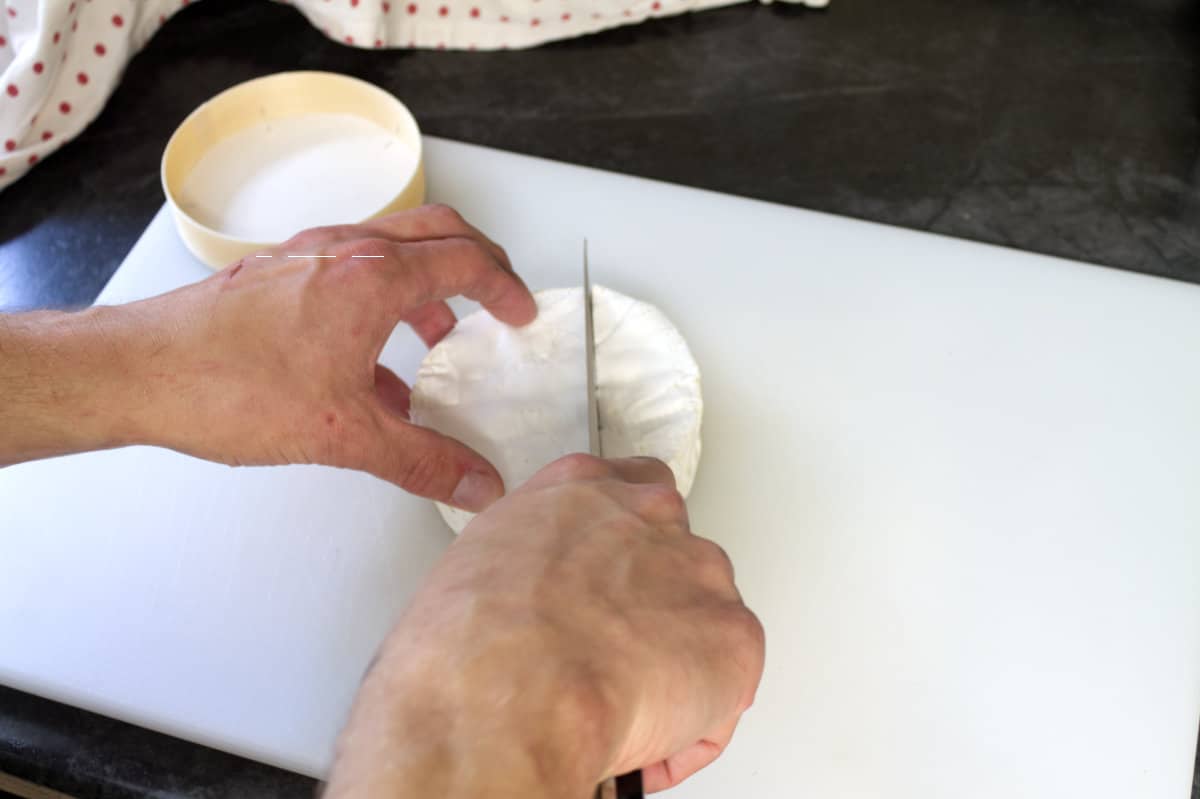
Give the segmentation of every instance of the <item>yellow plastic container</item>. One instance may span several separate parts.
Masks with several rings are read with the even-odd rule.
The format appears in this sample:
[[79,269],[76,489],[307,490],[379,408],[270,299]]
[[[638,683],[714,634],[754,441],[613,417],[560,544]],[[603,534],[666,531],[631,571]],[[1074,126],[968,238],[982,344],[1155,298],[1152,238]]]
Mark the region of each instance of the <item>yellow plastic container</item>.
[[[406,107],[391,94],[369,83],[339,74],[310,71],[281,73],[245,82],[229,89],[200,106],[186,118],[169,140],[162,158],[161,179],[179,234],[190,251],[211,268],[220,268],[258,250],[277,245],[281,242],[254,240],[206,225],[187,211],[180,192],[202,158],[221,141],[254,126],[272,122],[297,125],[317,114],[340,114],[360,117],[393,135],[416,156],[415,168],[386,190],[391,199],[365,218],[371,218],[418,206],[424,202],[425,184],[421,138],[417,123]],[[357,222],[365,220],[328,219],[321,223]],[[391,177],[379,175],[381,181]]]

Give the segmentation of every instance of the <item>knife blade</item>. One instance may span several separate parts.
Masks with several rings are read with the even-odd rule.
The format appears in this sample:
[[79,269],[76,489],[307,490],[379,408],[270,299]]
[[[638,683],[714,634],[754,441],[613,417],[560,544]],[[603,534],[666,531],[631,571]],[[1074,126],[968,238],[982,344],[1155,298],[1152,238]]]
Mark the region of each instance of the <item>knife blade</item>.
[[583,242],[583,277],[587,387],[587,407],[589,431],[589,450],[592,455],[603,457],[603,451],[599,428],[599,417],[596,393],[595,346],[594,323],[588,252],[588,245],[586,237]]
[[[599,413],[596,388],[595,340],[593,309],[587,238],[583,242],[583,280],[587,389],[587,406],[589,430],[589,450],[592,455],[603,457],[603,448],[600,434]],[[596,799],[643,799],[642,773],[638,770],[605,781],[598,786],[595,795]]]

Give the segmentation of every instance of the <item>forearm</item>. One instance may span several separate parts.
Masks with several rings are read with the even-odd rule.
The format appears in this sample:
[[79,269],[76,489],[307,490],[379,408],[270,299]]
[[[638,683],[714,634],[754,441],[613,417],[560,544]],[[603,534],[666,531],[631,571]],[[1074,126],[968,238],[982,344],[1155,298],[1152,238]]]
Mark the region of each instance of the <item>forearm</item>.
[[369,722],[359,722],[344,735],[341,757],[324,799],[405,799],[409,797],[487,797],[491,799],[590,799],[586,792],[550,779],[536,752],[527,751],[515,737],[490,736],[462,728],[465,719],[453,712],[431,712],[427,707],[397,705],[392,698],[387,705],[395,715],[384,718],[381,714]]
[[98,307],[79,312],[41,312],[0,316],[0,465],[87,450],[116,447],[139,442],[143,436],[139,419],[145,399],[139,371],[145,362],[146,342],[135,330],[124,307]]

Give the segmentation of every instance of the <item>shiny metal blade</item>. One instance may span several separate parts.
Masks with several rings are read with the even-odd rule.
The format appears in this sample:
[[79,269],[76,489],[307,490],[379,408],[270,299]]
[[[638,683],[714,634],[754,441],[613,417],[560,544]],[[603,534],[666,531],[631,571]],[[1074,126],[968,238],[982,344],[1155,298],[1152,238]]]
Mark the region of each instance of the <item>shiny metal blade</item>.
[[602,457],[603,455],[599,424],[598,406],[596,392],[595,341],[592,298],[588,257],[587,239],[583,241],[583,281],[585,320],[585,338],[587,381],[587,403],[589,434],[589,450],[591,454]]
[[[589,447],[591,454],[603,457],[596,390],[595,337],[587,239],[583,241],[583,279],[587,384],[587,401],[589,432]],[[641,772],[636,771],[619,777],[607,779],[598,786],[594,795],[596,799],[644,799]]]

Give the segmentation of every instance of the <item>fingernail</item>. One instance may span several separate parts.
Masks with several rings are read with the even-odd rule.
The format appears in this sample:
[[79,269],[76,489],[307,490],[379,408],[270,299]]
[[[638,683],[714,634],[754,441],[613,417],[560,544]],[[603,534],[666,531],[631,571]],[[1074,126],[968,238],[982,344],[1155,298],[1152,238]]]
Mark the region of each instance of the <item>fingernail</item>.
[[451,497],[451,504],[472,512],[480,512],[502,496],[503,490],[498,480],[489,474],[476,471],[467,471],[460,480]]

